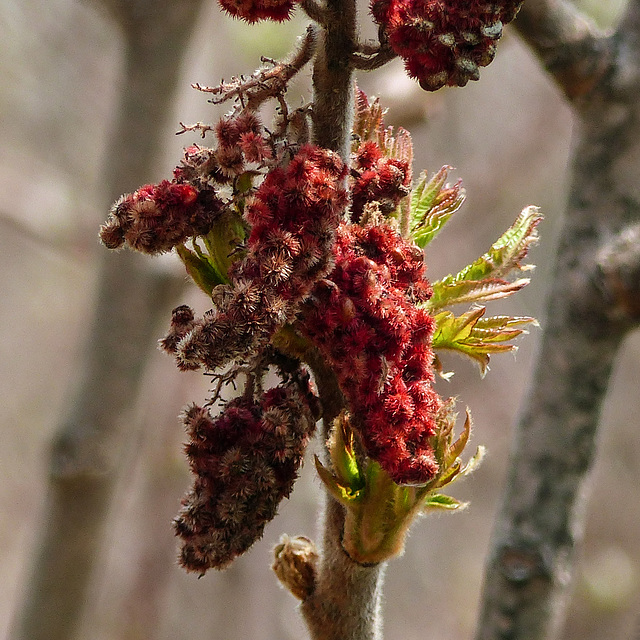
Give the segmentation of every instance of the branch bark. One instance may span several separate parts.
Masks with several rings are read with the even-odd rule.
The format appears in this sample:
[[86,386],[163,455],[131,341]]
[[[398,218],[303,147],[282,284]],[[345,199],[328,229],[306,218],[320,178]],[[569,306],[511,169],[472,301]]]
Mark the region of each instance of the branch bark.
[[[101,535],[122,456],[135,433],[132,410],[158,321],[177,291],[167,278],[145,267],[143,259],[128,253],[108,257],[106,251],[99,254],[102,263],[93,326],[79,366],[77,384],[72,391],[68,411],[59,426],[51,454],[48,491],[41,534],[24,600],[18,613],[12,636],[15,640],[69,640],[75,633],[86,599],[87,588],[100,547]],[[125,35],[126,52],[125,89],[106,162],[105,179],[109,200],[150,179],[161,148],[157,125],[167,116],[177,81],[180,57],[199,11],[200,0],[177,3],[142,0],[121,5],[116,1],[109,3]]]
[[496,525],[486,575],[477,640],[539,640],[557,637],[575,550],[581,539],[585,486],[594,457],[599,417],[616,356],[625,336],[640,323],[637,276],[639,252],[640,190],[637,179],[640,161],[640,2],[632,0],[618,30],[610,36],[596,31],[567,3],[557,0],[527,0],[516,24],[574,107],[577,120],[577,138],[574,145],[572,185],[559,247],[533,383],[518,425],[502,507]]
[[[380,610],[384,565],[362,566],[352,560],[344,551],[341,543],[345,516],[344,507],[327,495],[323,519],[324,533],[321,557],[316,569],[314,585],[309,596],[301,603],[301,611],[313,640],[378,640],[382,633]],[[338,152],[345,160],[349,159],[351,130],[353,114],[353,70],[352,56],[356,40],[356,8],[354,0],[329,0],[326,4],[322,30],[314,66],[313,139],[315,144]],[[334,374],[315,353],[308,360],[314,372],[323,407],[324,435],[326,439],[334,419],[346,405]]]
[[559,87],[570,100],[589,92],[606,71],[611,62],[612,52],[605,34],[599,30],[571,4],[565,0],[528,0],[520,12],[514,24],[523,37],[540,58],[543,65],[556,81]]
[[[342,546],[342,538],[345,515],[343,506],[327,495],[323,517],[324,533],[321,559],[316,568],[313,588],[309,596],[304,599],[301,605],[301,612],[308,626],[312,640],[380,640],[382,636],[381,599],[385,564],[366,566],[356,563],[347,555]],[[323,407],[323,423],[325,439],[334,420],[345,405],[344,400],[333,371],[325,365],[317,355],[308,359],[317,382]]]

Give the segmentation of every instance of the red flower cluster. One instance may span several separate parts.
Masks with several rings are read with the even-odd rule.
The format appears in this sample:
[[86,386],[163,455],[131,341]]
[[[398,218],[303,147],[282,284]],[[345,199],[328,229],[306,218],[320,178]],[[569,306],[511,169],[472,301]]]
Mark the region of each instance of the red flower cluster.
[[246,218],[251,227],[246,257],[232,266],[231,284],[218,286],[214,291],[215,308],[199,319],[177,346],[176,354],[179,368],[196,369],[204,365],[211,372],[235,357],[255,352],[266,342],[277,329],[294,317],[300,303],[309,293],[317,281],[326,275],[330,269],[335,232],[346,204],[347,195],[343,184],[347,169],[337,154],[309,145],[302,147],[286,168],[271,169],[257,190],[246,211]]
[[351,172],[353,179],[351,187],[351,222],[359,222],[363,214],[365,205],[371,202],[375,202],[379,212],[385,215],[392,213],[396,208],[400,200],[410,192],[411,170],[407,161],[395,158],[383,157],[382,151],[376,142],[370,140],[362,144],[354,155]]
[[223,209],[223,204],[212,189],[197,190],[193,185],[164,180],[156,185],[147,185],[130,194],[121,197],[112,207],[109,218],[100,230],[100,237],[105,246],[111,249],[117,249],[126,243],[132,249],[151,254],[166,252],[194,235],[204,235],[210,230]]
[[271,159],[273,154],[260,121],[254,113],[247,110],[236,116],[221,119],[216,127],[218,146],[214,149],[191,146],[186,149],[181,165],[175,169],[172,182],[165,180],[156,185],[147,185],[130,194],[122,196],[112,207],[109,218],[100,231],[100,239],[111,250],[126,244],[131,248],[146,253],[160,253],[168,251],[192,237],[206,235],[229,203],[222,200],[219,194],[219,186],[230,183],[247,169],[248,164],[261,166]]
[[299,369],[285,384],[269,390],[257,401],[245,395],[229,402],[220,416],[213,420],[208,409],[193,405],[185,411],[183,419],[190,440],[185,448],[195,480],[192,488],[182,501],[182,509],[174,522],[176,532],[183,542],[180,557],[180,564],[188,570],[203,574],[210,568],[222,569],[260,538],[266,525],[276,514],[279,502],[290,493],[302,462],[306,446],[314,430],[317,417],[313,412],[318,403],[311,390],[308,374]]
[[433,91],[445,86],[463,86],[470,80],[477,80],[479,76],[479,67],[486,66],[491,62],[495,54],[497,40],[501,37],[503,25],[514,19],[523,0],[371,0],[371,11],[376,21],[383,26],[392,49],[405,60],[405,66],[410,76],[418,79],[423,89]]
[[301,327],[302,332],[315,343],[334,371],[348,403],[354,425],[359,432],[367,454],[382,465],[397,484],[424,484],[437,473],[437,464],[428,441],[436,430],[435,415],[443,403],[432,387],[433,378],[431,340],[433,320],[427,312],[418,308],[415,303],[429,298],[432,289],[425,278],[422,251],[408,243],[387,224],[364,226],[344,224],[339,227],[335,247],[335,268],[329,276],[318,284],[306,306]]
[[231,15],[246,21],[252,23],[262,20],[272,20],[280,22],[290,19],[294,6],[295,0],[219,0],[220,6]]
[[256,114],[249,110],[244,110],[237,115],[224,117],[218,121],[214,129],[218,143],[215,149],[196,146],[187,147],[182,164],[174,170],[174,178],[179,181],[198,185],[203,183],[222,185],[231,183],[234,179],[250,168],[249,164],[263,166],[273,158],[273,153],[265,130]]

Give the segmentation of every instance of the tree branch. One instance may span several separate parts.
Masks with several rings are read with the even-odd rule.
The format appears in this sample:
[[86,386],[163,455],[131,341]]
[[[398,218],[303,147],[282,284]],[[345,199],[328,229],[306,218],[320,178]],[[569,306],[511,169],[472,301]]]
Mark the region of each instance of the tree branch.
[[[324,532],[322,552],[316,567],[314,586],[309,596],[302,601],[301,610],[313,640],[377,640],[381,633],[379,610],[384,565],[362,566],[352,560],[344,551],[341,544],[345,514],[342,506],[327,495],[324,517]],[[355,48],[356,28],[356,8],[354,0],[327,0],[327,16],[320,38],[313,71],[313,142],[318,145],[336,151],[348,162],[349,157],[354,91],[352,55]],[[326,439],[334,419],[346,405],[334,374],[316,353],[310,353],[306,360],[313,369],[323,408],[324,435]]]
[[327,26],[330,22],[330,17],[325,3],[320,0],[300,0],[300,5],[310,19],[314,20],[318,25]]
[[610,40],[603,32],[599,30],[571,4],[565,0],[526,0],[514,23],[523,38],[539,56],[543,64],[570,101],[589,92],[606,71],[612,57]]
[[[119,467],[125,451],[137,429],[131,424],[139,383],[154,340],[159,315],[168,312],[169,300],[178,292],[165,277],[145,266],[143,258],[127,252],[115,256],[100,252],[102,265],[92,329],[78,368],[77,379],[64,417],[59,425],[51,453],[48,491],[42,530],[24,600],[18,613],[11,637],[17,640],[70,640],[86,604],[86,594],[96,558],[99,554],[103,529]],[[124,3],[108,0],[125,23],[126,65],[123,94],[117,122],[106,158],[105,181],[108,197],[112,200],[125,191],[150,180],[160,147],[158,125],[167,115],[176,86],[180,57],[200,9],[200,0],[177,3],[146,0]]]
[[[345,515],[344,508],[330,496],[326,495],[324,518],[324,534],[321,560],[316,566],[314,585],[310,594],[301,603],[301,612],[308,626],[312,640],[378,640],[382,637],[381,600],[385,564],[363,566],[355,562],[347,555],[342,546],[342,538]],[[344,400],[333,371],[325,365],[316,353],[311,353],[307,359],[314,372],[323,407],[323,422],[325,439],[334,420],[345,405]]]
[[353,67],[350,59],[355,47],[356,27],[356,9],[354,0],[328,0],[327,5],[327,22],[322,30],[313,71],[313,134],[315,144],[336,151],[347,161],[349,157],[350,135],[353,116]]
[[[575,549],[581,538],[584,486],[594,458],[598,423],[615,358],[625,336],[638,325],[638,256],[640,252],[640,188],[637,177],[640,166],[640,75],[637,56],[629,57],[629,51],[637,52],[640,35],[639,2],[632,2],[619,30],[607,40],[600,67],[597,62],[598,42],[590,49],[591,35],[578,29],[576,20],[567,22],[567,6],[556,1],[532,2],[525,14],[536,18],[544,35],[529,38],[537,47],[560,83],[563,75],[553,61],[567,60],[571,69],[571,57],[564,54],[578,41],[571,35],[580,34],[591,62],[575,71],[599,67],[606,70],[590,83],[579,82],[582,92],[574,104],[580,123],[574,154],[572,186],[558,252],[557,264],[547,304],[547,316],[533,382],[518,426],[502,508],[497,521],[486,576],[477,640],[540,640],[555,637],[558,630]],[[555,32],[549,30],[556,17],[560,22]],[[562,86],[571,98],[573,89]]]

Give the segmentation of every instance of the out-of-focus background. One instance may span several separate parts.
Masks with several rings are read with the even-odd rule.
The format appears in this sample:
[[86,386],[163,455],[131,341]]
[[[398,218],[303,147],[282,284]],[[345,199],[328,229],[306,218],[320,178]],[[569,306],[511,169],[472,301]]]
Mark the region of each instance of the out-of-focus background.
[[[25,591],[45,497],[49,445],[75,376],[94,301],[98,256],[97,229],[108,208],[102,175],[104,155],[122,85],[122,39],[114,25],[92,5],[73,0],[2,0],[0,15],[0,550],[0,638],[8,640],[11,620]],[[125,459],[79,636],[91,640],[218,640],[290,640],[306,637],[292,597],[279,587],[270,570],[271,550],[282,532],[315,536],[321,489],[310,464],[260,542],[225,573],[210,572],[201,581],[177,568],[171,520],[190,481],[181,449],[183,434],[176,417],[184,403],[205,398],[206,382],[199,374],[178,374],[169,357],[152,354],[136,411],[145,426]],[[462,267],[483,252],[528,204],[538,204],[547,217],[540,227],[541,241],[529,256],[538,266],[531,285],[514,299],[489,310],[537,316],[544,324],[543,303],[566,195],[573,118],[569,108],[512,29],[508,29],[494,64],[483,70],[480,82],[427,95],[405,77],[400,62],[359,77],[360,86],[389,106],[387,123],[411,129],[416,153],[415,172],[451,164],[467,188],[468,200],[427,253],[429,272],[434,279]],[[451,382],[437,382],[440,394],[458,396],[460,408],[469,405],[475,420],[474,442],[488,445],[488,458],[474,477],[452,491],[472,504],[464,513],[427,517],[414,526],[404,556],[388,566],[384,604],[386,637],[407,640],[463,640],[472,636],[489,537],[504,478],[513,426],[529,380],[539,332],[535,330],[520,342],[519,354],[495,358],[484,381],[470,362],[447,358],[444,363],[457,371]],[[640,338],[636,333],[623,350],[604,411],[598,458],[592,477],[585,534],[563,637],[569,640],[631,639],[640,609],[640,393]],[[179,159],[182,146],[199,141],[196,133],[175,137],[179,122],[214,122],[224,111],[190,88],[190,83],[215,84],[220,78],[255,70],[261,54],[277,58],[287,53],[306,24],[301,15],[288,24],[248,26],[225,17],[212,0],[205,7],[183,62],[180,93],[168,120],[157,125],[166,132],[166,147],[150,180],[166,177]],[[579,2],[602,25],[613,24],[622,7],[621,0]],[[187,287],[177,301],[207,307],[197,291]],[[153,267],[179,272],[179,263],[162,258]],[[296,86],[302,96],[310,83],[307,70]],[[367,26],[363,36],[376,34]]]

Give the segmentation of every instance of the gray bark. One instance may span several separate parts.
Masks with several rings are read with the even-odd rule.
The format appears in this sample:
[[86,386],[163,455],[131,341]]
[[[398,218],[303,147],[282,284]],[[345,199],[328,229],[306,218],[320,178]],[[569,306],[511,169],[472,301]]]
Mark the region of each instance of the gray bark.
[[[132,409],[154,335],[177,286],[144,265],[144,258],[125,252],[116,256],[103,253],[93,325],[77,373],[77,385],[71,390],[68,411],[58,427],[50,458],[49,487],[35,559],[11,638],[18,640],[67,640],[74,636],[86,601],[87,589],[101,545],[102,530],[121,460],[136,431]],[[149,180],[159,156],[158,124],[166,118],[173,98],[181,56],[200,8],[200,0],[160,3],[141,0],[121,4],[115,1],[101,6],[111,10],[125,36],[125,88],[106,160],[105,179],[107,195],[111,199]]]
[[527,0],[515,23],[575,109],[576,123],[571,186],[543,328],[542,342],[530,391],[517,428],[501,511],[498,516],[486,573],[477,640],[530,640],[557,637],[575,550],[581,539],[586,484],[596,451],[599,417],[616,356],[625,336],[640,323],[640,182],[640,1],[631,1],[617,31],[612,36],[597,31],[568,4],[560,0]]

